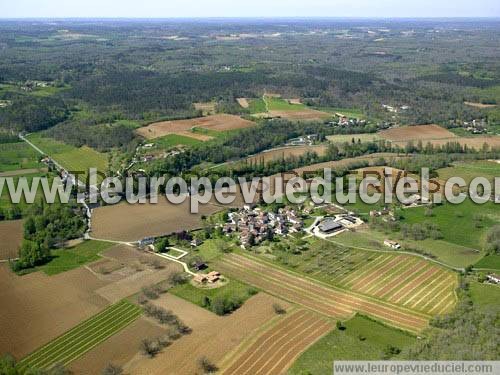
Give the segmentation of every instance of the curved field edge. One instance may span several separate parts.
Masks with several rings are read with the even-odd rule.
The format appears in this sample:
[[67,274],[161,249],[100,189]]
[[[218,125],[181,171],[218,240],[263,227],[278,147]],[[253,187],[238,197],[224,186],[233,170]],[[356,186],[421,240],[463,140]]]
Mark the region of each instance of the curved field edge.
[[94,316],[82,322],[70,330],[43,346],[20,361],[19,365],[21,369],[35,368],[38,369],[47,369],[59,362],[66,365],[98,345],[137,319],[142,313],[142,309],[138,306],[126,300],[123,300],[108,307]]

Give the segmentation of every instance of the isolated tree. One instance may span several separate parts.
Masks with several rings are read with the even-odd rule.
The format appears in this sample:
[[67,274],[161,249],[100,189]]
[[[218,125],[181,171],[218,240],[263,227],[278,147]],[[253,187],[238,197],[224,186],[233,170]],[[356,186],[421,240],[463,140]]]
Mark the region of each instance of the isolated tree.
[[102,375],[121,375],[123,374],[123,370],[121,366],[113,365],[115,364],[109,363],[102,371]]
[[199,367],[205,374],[214,373],[218,371],[218,370],[217,366],[210,361],[206,356],[203,356],[198,359],[198,363]]

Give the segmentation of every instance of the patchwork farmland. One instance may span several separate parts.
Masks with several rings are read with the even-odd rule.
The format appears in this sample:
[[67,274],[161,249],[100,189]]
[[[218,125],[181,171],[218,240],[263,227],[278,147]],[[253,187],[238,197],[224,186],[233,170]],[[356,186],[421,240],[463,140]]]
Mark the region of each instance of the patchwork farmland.
[[317,281],[292,273],[257,260],[253,257],[232,254],[225,257],[217,264],[217,268],[227,274],[231,275],[268,292],[322,314],[339,319],[347,319],[351,317],[357,312],[371,316],[393,326],[415,332],[421,331],[427,326],[430,315],[417,312],[404,307],[389,303],[356,293],[329,286]]
[[421,141],[431,140],[455,138],[456,135],[445,129],[437,125],[420,125],[416,126],[407,126],[395,128],[384,130],[379,133],[380,137],[388,140],[397,142],[399,141],[406,142],[410,140],[416,140],[414,141],[423,140]]
[[283,374],[290,367],[294,360],[312,344],[325,334],[332,330],[332,324],[324,318],[313,312],[301,309],[292,313],[275,325],[266,330],[238,356],[228,368],[222,372],[223,375],[252,374]]
[[20,363],[20,367],[24,369],[34,368],[39,369],[48,369],[57,363],[66,365],[108,338],[138,318],[142,312],[141,308],[125,300],[111,306],[93,317],[83,322],[63,335],[47,344],[23,359]]

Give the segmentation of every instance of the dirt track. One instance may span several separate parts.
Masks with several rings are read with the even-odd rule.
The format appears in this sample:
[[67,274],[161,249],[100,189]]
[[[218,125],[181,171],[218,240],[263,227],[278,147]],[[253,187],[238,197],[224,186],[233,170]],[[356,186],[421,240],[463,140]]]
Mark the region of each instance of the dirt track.
[[228,369],[221,373],[227,375],[232,374],[236,375],[251,374],[283,374],[298,356],[322,336],[332,329],[331,324],[316,314],[305,310],[300,310],[291,314],[273,327],[265,332],[242,353],[238,357]]
[[373,301],[360,295],[356,295],[324,286],[320,283],[305,279],[290,273],[239,255],[233,254],[225,257],[218,265],[218,269],[226,273],[231,274],[249,283],[296,303],[316,311],[335,318],[346,318],[357,312],[370,315],[395,326],[413,331],[420,331],[428,325],[428,319],[425,315],[410,311],[388,303]]

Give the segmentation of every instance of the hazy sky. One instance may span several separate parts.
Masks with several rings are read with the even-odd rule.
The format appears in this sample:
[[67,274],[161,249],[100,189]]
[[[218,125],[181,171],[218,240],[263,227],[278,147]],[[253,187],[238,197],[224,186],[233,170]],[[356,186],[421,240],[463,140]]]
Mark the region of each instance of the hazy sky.
[[118,17],[165,18],[174,17],[321,17],[500,17],[500,0],[494,0],[307,0],[162,0],[0,0],[0,18],[40,17]]

